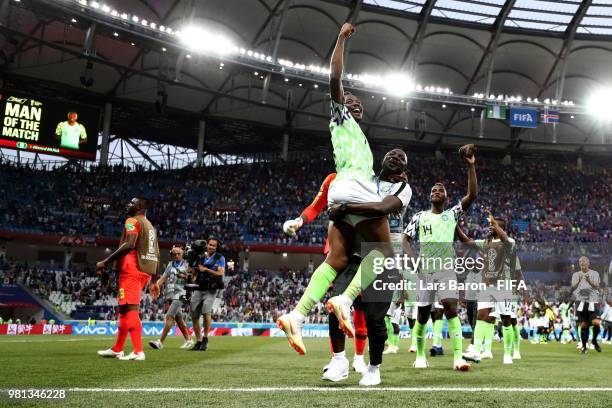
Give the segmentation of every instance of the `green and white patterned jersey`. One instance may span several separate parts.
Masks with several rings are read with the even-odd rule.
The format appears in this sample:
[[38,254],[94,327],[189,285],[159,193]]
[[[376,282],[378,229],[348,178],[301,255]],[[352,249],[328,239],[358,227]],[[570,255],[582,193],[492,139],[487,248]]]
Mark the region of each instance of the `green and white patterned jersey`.
[[80,141],[87,139],[87,134],[84,126],[78,123],[71,125],[66,121],[58,123],[56,130],[56,135],[60,135],[60,146],[66,148],[75,149],[79,149]]
[[404,232],[407,235],[414,241],[418,240],[420,248],[419,255],[421,259],[421,265],[420,272],[425,273],[437,272],[441,270],[440,265],[448,264],[448,259],[455,259],[456,255],[453,245],[456,225],[463,213],[461,202],[451,208],[446,210],[439,214],[435,214],[430,210],[418,212],[412,218]]
[[508,238],[509,243],[503,243],[500,239],[496,239],[478,240],[473,241],[484,261],[484,267],[482,273],[482,282],[489,284],[495,284],[500,280],[508,280],[513,279],[514,272],[520,270],[521,266],[516,251],[516,241],[512,238]]
[[373,156],[367,139],[360,127],[344,104],[339,104],[332,100],[331,103],[331,114],[330,129],[337,176],[335,180],[350,179],[369,181],[373,175]]
[[569,320],[570,320],[571,309],[571,305],[567,303],[563,302],[559,307],[560,316],[564,319]]

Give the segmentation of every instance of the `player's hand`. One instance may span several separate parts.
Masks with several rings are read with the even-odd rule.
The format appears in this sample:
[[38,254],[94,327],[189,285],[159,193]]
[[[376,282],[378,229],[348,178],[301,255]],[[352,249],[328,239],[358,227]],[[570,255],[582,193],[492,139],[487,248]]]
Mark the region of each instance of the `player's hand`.
[[341,37],[347,39],[351,37],[355,32],[355,30],[354,26],[350,23],[347,22],[342,25],[339,35],[339,37]]
[[334,222],[338,222],[340,221],[345,217],[346,213],[346,206],[342,204],[335,204],[331,206],[330,206],[328,210],[328,215],[330,220]]
[[96,263],[96,270],[97,272],[102,270],[106,268],[106,261],[100,261]]
[[465,160],[468,165],[474,165],[475,163],[475,148],[474,144],[467,144],[465,145],[460,147],[459,149],[459,153],[461,157]]
[[149,287],[149,295],[150,295],[152,299],[156,299],[159,297],[160,293],[160,288],[158,284],[156,283],[151,283]]
[[285,221],[283,225],[283,232],[287,235],[292,237],[296,236],[297,231],[302,227],[303,223],[303,219],[300,217],[297,218],[292,220]]

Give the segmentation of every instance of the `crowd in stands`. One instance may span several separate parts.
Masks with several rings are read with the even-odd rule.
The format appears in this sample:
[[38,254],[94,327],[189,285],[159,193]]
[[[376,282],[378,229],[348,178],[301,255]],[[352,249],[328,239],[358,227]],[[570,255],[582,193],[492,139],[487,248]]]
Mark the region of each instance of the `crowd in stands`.
[[[311,274],[309,271],[286,270],[274,272],[261,270],[250,271],[238,270],[227,273],[225,280],[225,288],[213,306],[213,321],[240,322],[273,323],[278,316],[293,309],[305,289]],[[107,286],[102,287],[92,270],[81,270],[74,268],[68,271],[47,266],[32,266],[11,262],[0,262],[0,272],[4,278],[4,284],[21,283],[42,298],[50,301],[59,310],[75,318],[74,312],[84,307],[92,313],[86,316],[81,315],[80,319],[109,320],[116,320],[116,283],[111,280]],[[546,283],[538,281],[529,282],[526,301],[556,302],[569,301],[569,285],[570,273],[565,279]],[[154,301],[148,296],[142,296],[141,309],[144,321],[160,321],[164,319],[165,310],[163,297]],[[327,314],[323,306],[326,299],[317,304],[308,318],[307,323],[327,323]],[[464,324],[468,324],[465,308],[459,308],[459,315]],[[604,288],[602,294],[605,299],[612,299],[608,288]],[[188,312],[188,305],[184,304],[184,311]],[[191,320],[189,314],[185,313],[187,321]]]
[[[297,217],[315,196],[323,179],[334,168],[331,160],[318,159],[295,162],[269,162],[202,168],[150,171],[119,166],[78,170],[68,166],[45,171],[0,162],[0,223],[2,229],[63,235],[97,237],[118,237],[121,231],[125,203],[136,194],[152,198],[153,205],[148,215],[158,229],[161,240],[180,242],[214,233],[227,242],[312,245],[321,246],[325,240],[327,219],[324,215],[302,229],[296,238],[289,238],[282,233],[281,226],[285,220]],[[511,233],[520,242],[599,242],[609,240],[612,234],[612,168],[609,163],[577,170],[575,163],[527,158],[515,158],[510,166],[502,164],[500,158],[478,155],[477,167],[480,189],[478,200],[465,218],[465,227],[475,237],[487,234],[484,209],[491,209],[496,216],[503,217],[511,221]],[[429,191],[434,182],[441,181],[446,185],[450,204],[457,202],[466,192],[466,170],[457,155],[448,153],[446,159],[440,160],[431,155],[409,153],[408,174],[414,196],[406,215],[406,220],[418,211],[429,207]]]

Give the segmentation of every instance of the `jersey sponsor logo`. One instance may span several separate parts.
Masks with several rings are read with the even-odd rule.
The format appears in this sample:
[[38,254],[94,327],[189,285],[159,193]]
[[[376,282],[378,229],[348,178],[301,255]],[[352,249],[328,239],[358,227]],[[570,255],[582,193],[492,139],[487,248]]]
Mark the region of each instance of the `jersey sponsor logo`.
[[448,221],[448,219],[449,219],[447,214],[442,214],[442,217],[441,217],[443,221]]
[[118,292],[118,295],[119,299],[124,299],[125,297],[125,290],[124,288],[120,288]]

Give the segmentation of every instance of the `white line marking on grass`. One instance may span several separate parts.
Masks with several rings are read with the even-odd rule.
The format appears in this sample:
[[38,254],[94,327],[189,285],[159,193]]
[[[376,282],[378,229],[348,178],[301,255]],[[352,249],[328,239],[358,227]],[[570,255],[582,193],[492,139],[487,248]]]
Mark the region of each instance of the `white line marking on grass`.
[[551,392],[581,392],[604,391],[612,391],[612,388],[594,387],[584,388],[562,387],[507,388],[499,387],[405,387],[376,387],[372,388],[358,387],[269,387],[235,388],[199,387],[190,388],[170,387],[161,387],[157,388],[70,388],[66,390],[72,392],[95,393],[116,393],[139,392],[147,393],[180,392],[225,392],[244,393],[302,391],[329,392],[343,392],[347,391],[368,392],[438,392],[442,391],[461,392],[493,392],[516,393]]

